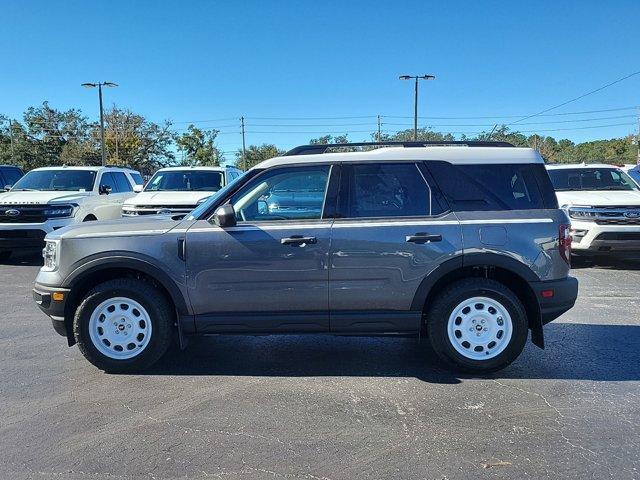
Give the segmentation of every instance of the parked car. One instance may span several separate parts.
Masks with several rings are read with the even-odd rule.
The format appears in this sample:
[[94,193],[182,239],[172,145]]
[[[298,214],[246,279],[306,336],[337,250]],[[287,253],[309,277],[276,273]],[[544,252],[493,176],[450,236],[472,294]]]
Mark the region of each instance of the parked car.
[[[570,245],[568,216],[560,210],[541,156],[534,150],[498,143],[402,144],[360,152],[328,153],[329,145],[300,146],[284,156],[264,161],[214,195],[183,219],[141,217],[125,222],[104,222],[55,231],[47,236],[44,258],[33,292],[36,303],[52,320],[54,329],[78,347],[89,361],[108,372],[137,371],[159,360],[175,336],[183,346],[189,335],[304,333],[415,335],[427,339],[440,359],[460,369],[481,374],[505,367],[520,354],[531,330],[533,343],[543,348],[543,326],[572,307],[577,297],[577,280],[569,275]],[[294,191],[288,200],[293,210],[264,208],[264,199],[284,189],[305,191],[299,203]],[[306,186],[322,179],[324,195],[308,196]]]
[[640,186],[640,165],[635,164],[637,165],[625,165],[622,167],[625,172]]
[[120,218],[122,205],[125,200],[134,194],[134,187],[141,178],[139,173],[130,169],[111,167],[49,167],[33,169],[16,182],[8,192],[0,193],[0,259],[5,260],[16,250],[43,248],[45,235],[67,225],[94,220],[100,220]]
[[7,190],[23,176],[23,171],[19,167],[7,165],[0,165],[0,192],[3,190]]
[[184,214],[188,213],[205,200],[226,185],[242,175],[242,171],[233,167],[171,167],[158,170],[147,183],[137,196],[130,198],[123,204],[122,216],[130,216],[164,214]]
[[551,165],[547,167],[561,208],[565,210],[571,219],[572,251],[576,254],[588,255],[640,251],[640,187],[619,167],[603,164],[570,164],[568,165]]

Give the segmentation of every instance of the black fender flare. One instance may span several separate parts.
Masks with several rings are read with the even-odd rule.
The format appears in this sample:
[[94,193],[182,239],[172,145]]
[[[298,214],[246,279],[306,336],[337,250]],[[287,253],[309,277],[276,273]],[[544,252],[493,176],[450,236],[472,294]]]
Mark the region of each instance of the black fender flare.
[[151,257],[139,253],[115,251],[103,252],[86,257],[72,267],[71,273],[67,275],[62,286],[72,290],[86,276],[102,270],[113,268],[120,268],[132,270],[137,270],[151,277],[164,287],[171,297],[177,310],[181,314],[191,314],[188,303],[174,279],[162,268],[157,266],[157,262]]
[[544,349],[543,325],[541,315],[540,306],[531,284],[533,282],[540,282],[540,278],[525,264],[514,258],[506,255],[489,252],[479,252],[477,253],[463,254],[452,258],[442,263],[426,276],[419,285],[412,302],[411,309],[415,311],[422,311],[431,291],[436,284],[447,275],[461,268],[487,265],[497,267],[508,271],[523,279],[530,291],[532,298],[536,299],[535,304],[536,312],[529,320],[529,324],[532,334],[532,343]]

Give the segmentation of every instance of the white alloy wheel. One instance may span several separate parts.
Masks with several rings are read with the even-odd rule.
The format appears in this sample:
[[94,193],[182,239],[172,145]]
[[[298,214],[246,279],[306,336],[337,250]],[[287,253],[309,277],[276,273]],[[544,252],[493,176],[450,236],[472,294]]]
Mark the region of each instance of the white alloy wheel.
[[120,360],[130,359],[140,354],[148,344],[152,334],[152,326],[149,315],[144,307],[134,300],[124,297],[115,297],[104,301],[97,306],[92,313],[89,322],[89,333],[91,341],[96,349],[102,354],[111,359]]
[[473,360],[486,360],[494,358],[506,349],[510,342],[513,331],[513,323],[508,311],[500,302],[488,297],[473,297],[465,300],[455,307],[448,319],[447,331],[449,340],[456,351],[466,358]]

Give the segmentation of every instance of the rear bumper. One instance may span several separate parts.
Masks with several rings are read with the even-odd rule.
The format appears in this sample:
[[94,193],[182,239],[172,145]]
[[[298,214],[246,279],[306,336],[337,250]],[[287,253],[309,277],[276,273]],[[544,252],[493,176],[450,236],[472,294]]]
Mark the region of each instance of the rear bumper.
[[[70,290],[64,288],[44,286],[36,283],[32,292],[33,298],[41,311],[51,318],[54,330],[59,334],[66,337],[68,332],[66,331],[65,318],[65,308],[66,302],[69,296]],[[62,294],[62,300],[55,300],[53,295],[55,293]]]
[[[576,301],[578,292],[578,282],[576,278],[569,276],[567,278],[560,280],[535,282],[531,282],[531,286],[536,295],[539,304],[542,324],[546,324],[554,320],[573,307]],[[554,296],[544,296],[542,292],[552,292]]]

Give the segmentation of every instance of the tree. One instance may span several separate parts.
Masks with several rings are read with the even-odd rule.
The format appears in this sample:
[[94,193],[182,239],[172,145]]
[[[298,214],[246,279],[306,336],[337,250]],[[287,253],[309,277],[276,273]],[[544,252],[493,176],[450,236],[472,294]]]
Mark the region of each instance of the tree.
[[[159,168],[175,162],[175,155],[170,151],[175,135],[170,131],[171,124],[168,120],[161,124],[157,124],[148,120],[144,116],[135,113],[128,109],[121,109],[114,106],[105,113],[105,144],[108,155],[108,164],[128,166],[147,174],[152,173]],[[99,129],[95,128],[92,132],[93,138],[99,142]]]
[[219,166],[224,160],[223,156],[214,143],[219,131],[214,129],[210,130],[201,130],[193,125],[189,125],[187,131],[179,135],[176,135],[175,140],[178,150],[184,153],[183,163],[189,165],[196,165]]
[[336,136],[328,135],[310,139],[309,144],[313,145],[320,144],[332,144],[347,143],[349,142],[348,138],[348,134],[344,133],[346,134]]
[[264,144],[260,146],[251,145],[246,148],[246,152],[245,159],[243,159],[243,154],[240,148],[235,154],[236,159],[235,162],[236,167],[244,169],[248,169],[267,159],[283,155],[286,151],[278,149],[274,144]]

